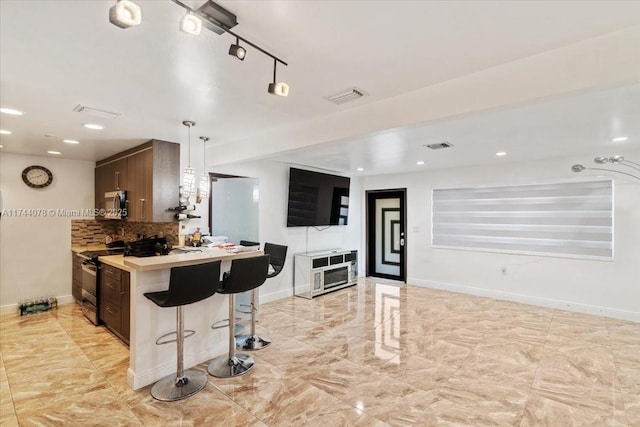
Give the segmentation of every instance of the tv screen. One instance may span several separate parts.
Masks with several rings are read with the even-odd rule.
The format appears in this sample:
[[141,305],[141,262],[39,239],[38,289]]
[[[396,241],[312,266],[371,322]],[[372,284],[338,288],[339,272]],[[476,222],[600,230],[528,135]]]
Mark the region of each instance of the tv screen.
[[290,168],[287,227],[308,226],[347,225],[348,217],[349,196],[350,178],[294,168]]

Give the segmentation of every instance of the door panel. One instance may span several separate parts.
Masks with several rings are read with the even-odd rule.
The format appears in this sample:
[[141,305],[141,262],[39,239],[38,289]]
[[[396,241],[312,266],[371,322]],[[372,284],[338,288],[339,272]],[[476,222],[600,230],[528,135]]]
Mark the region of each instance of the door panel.
[[376,199],[375,217],[376,225],[376,258],[375,271],[381,273],[398,276],[400,276],[400,254],[399,239],[400,201],[399,197],[389,199]]
[[405,238],[406,218],[405,211],[406,189],[391,190],[367,191],[367,245],[368,249],[367,264],[367,276],[382,277],[396,280],[405,281],[406,277],[405,250]]

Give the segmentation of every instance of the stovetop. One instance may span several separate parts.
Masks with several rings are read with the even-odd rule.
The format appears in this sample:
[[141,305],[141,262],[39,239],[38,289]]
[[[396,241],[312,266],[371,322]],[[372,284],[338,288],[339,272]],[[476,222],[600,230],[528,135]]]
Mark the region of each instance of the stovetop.
[[123,248],[111,248],[102,250],[84,251],[79,254],[83,256],[89,258],[93,260],[97,260],[101,256],[116,255],[123,254],[126,248],[122,247]]

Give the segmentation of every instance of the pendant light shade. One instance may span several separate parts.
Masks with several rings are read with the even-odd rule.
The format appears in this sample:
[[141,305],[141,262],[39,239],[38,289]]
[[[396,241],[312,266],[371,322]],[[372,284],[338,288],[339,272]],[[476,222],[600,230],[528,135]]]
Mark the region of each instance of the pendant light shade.
[[136,4],[129,0],[118,0],[116,4],[109,9],[109,18],[111,23],[121,28],[127,28],[139,25],[142,19],[141,8]]
[[195,126],[195,122],[191,121],[183,121],[182,124],[188,127],[188,166],[183,169],[183,180],[182,193],[184,197],[190,197],[195,195],[196,183],[195,169],[191,167],[190,162],[190,133],[191,127]]
[[200,177],[198,189],[198,195],[200,199],[208,198],[210,185],[208,172],[207,174],[206,169],[206,142],[210,139],[204,135],[199,138],[203,141],[203,172]]

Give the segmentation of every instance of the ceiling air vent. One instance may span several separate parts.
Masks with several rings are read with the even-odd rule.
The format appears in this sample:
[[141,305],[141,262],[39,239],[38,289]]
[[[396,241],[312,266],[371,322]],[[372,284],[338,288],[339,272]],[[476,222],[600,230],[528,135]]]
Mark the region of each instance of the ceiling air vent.
[[340,105],[360,98],[368,95],[369,94],[360,89],[356,88],[351,88],[334,95],[324,98],[337,105]]
[[116,113],[98,109],[85,106],[78,104],[72,111],[90,115],[97,118],[106,119],[113,119],[119,117],[121,113]]
[[438,150],[448,148],[453,146],[454,145],[447,141],[443,141],[445,142],[431,144],[425,145],[423,146],[434,150]]

